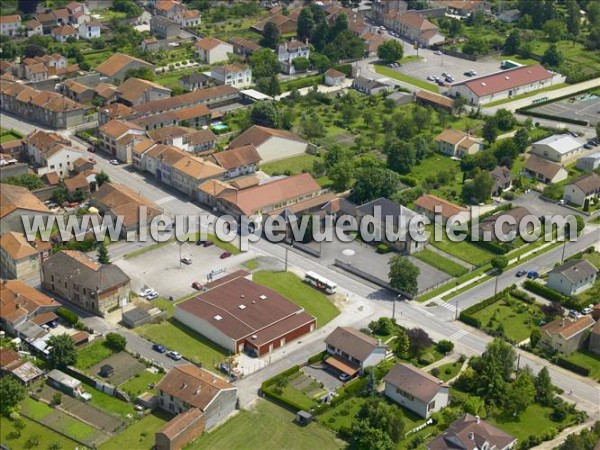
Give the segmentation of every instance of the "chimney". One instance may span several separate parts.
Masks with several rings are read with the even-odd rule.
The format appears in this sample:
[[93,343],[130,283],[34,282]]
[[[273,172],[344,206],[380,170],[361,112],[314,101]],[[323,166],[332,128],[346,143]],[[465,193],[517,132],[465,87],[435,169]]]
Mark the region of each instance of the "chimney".
[[474,433],[472,432],[470,432],[469,435],[468,434],[470,440],[474,440]]
[[476,422],[478,425],[480,422],[480,416],[478,415],[475,416]]

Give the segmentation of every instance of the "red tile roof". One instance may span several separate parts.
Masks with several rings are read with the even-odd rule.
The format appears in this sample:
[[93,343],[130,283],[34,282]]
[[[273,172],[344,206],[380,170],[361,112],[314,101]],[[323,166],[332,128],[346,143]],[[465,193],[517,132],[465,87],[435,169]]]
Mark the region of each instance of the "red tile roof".
[[477,95],[481,97],[515,88],[537,82],[551,79],[552,75],[549,71],[539,64],[537,65],[520,67],[466,81],[454,84],[453,86],[464,84]]

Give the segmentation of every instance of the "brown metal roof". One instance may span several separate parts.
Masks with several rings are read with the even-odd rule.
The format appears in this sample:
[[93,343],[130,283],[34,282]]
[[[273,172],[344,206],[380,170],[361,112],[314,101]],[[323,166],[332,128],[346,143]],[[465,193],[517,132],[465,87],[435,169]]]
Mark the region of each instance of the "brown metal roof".
[[334,355],[327,358],[325,362],[334,368],[350,376],[354,376],[361,368],[357,365],[351,364],[350,362]]

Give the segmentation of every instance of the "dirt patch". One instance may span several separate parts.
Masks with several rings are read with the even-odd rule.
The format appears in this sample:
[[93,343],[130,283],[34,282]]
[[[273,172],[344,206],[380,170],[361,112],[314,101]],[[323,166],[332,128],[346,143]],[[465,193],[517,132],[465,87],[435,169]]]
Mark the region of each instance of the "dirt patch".
[[[145,369],[145,365],[126,352],[119,352],[121,353],[114,354],[98,363],[89,370],[91,374],[117,387]],[[99,376],[100,368],[105,365],[111,365],[114,371],[111,376],[105,378]]]

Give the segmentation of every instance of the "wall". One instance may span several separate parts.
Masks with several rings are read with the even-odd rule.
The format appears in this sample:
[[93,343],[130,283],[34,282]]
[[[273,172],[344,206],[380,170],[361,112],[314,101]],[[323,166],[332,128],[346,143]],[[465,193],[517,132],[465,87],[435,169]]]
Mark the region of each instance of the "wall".
[[237,389],[235,388],[229,390],[222,390],[206,408],[204,412],[206,417],[206,430],[210,430],[214,426],[220,423],[235,411],[237,399]]
[[211,324],[202,319],[192,315],[175,306],[174,311],[174,318],[194,330],[198,332],[210,340],[216,343],[222,347],[235,353],[237,353],[237,349],[235,347],[235,342]]
[[4,181],[7,178],[13,176],[22,176],[28,172],[28,164],[17,163],[17,164],[8,165],[0,167],[0,181]]
[[404,397],[401,393],[397,392],[397,388],[389,383],[385,382],[385,395],[392,400],[402,406],[414,412],[423,418],[427,418],[427,404],[415,398],[411,400],[410,398]]
[[[205,415],[203,414],[193,420],[191,420],[185,429],[171,439],[170,439],[160,431],[155,434],[155,448],[158,450],[176,450],[183,448],[187,443],[201,435],[205,428]],[[179,417],[177,416],[171,420],[175,420]]]
[[[304,335],[313,331],[315,327],[316,321],[315,321],[290,331],[286,334],[284,336],[280,336],[275,339],[260,346],[257,352],[259,356],[263,356],[271,351],[276,349],[285,345],[294,340]],[[282,344],[282,339],[284,339],[283,345]],[[251,341],[247,341],[247,342],[251,344]]]

